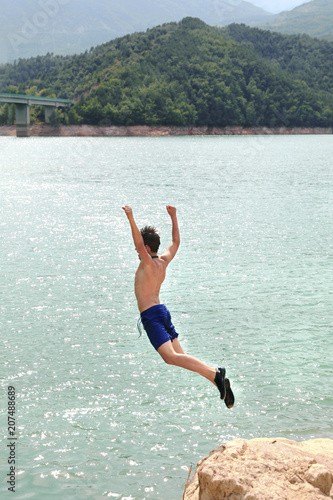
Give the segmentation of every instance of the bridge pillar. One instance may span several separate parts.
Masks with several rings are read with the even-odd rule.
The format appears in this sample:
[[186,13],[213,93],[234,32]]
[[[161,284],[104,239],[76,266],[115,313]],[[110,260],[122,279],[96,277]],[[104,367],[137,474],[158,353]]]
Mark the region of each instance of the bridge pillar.
[[55,109],[55,107],[53,106],[46,106],[45,104],[44,108],[45,116],[45,122],[46,124],[50,123],[50,117],[52,113]]
[[26,104],[16,104],[16,127],[17,137],[29,137],[30,135],[30,106]]

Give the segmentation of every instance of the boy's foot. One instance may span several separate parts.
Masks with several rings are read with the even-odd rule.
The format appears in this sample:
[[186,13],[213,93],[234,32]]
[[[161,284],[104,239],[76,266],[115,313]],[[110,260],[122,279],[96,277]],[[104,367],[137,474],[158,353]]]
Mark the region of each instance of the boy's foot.
[[[226,372],[225,368],[218,367],[220,368],[216,369],[216,375],[214,381],[216,384],[220,392],[220,397],[223,401],[225,399],[226,395],[225,376]],[[230,384],[229,382],[229,386],[230,388]]]
[[227,408],[231,409],[233,407],[235,400],[234,395],[231,389],[230,384],[230,380],[227,378],[225,378],[225,385],[226,393],[224,401],[227,407]]

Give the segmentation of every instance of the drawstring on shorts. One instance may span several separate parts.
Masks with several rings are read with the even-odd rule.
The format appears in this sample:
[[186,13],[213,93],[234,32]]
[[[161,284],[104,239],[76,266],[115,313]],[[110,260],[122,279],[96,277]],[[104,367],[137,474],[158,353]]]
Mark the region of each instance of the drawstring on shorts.
[[138,336],[141,337],[142,335],[142,331],[141,326],[143,326],[142,323],[141,317],[140,317],[137,322],[137,328],[138,330],[140,335]]

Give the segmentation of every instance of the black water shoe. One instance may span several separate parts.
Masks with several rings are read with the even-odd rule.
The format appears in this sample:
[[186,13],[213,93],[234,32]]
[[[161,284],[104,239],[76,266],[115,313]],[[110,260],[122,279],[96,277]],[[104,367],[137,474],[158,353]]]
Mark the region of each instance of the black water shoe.
[[[226,372],[225,368],[218,367],[220,368],[216,369],[216,375],[214,381],[216,384],[220,392],[220,397],[223,401],[225,399],[226,395],[225,376]],[[230,388],[230,383],[229,386]]]
[[226,406],[230,409],[233,407],[235,400],[234,395],[231,389],[230,384],[230,380],[227,378],[225,378],[225,385],[226,393],[224,401]]

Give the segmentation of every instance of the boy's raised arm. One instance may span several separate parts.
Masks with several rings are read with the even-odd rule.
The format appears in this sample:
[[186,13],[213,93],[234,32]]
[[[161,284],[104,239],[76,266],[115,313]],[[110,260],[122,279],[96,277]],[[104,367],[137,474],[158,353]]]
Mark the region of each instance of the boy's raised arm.
[[179,247],[180,243],[180,237],[177,217],[176,212],[176,208],[172,206],[168,205],[166,207],[167,211],[170,216],[172,223],[172,242],[167,249],[160,257],[168,263],[174,258]]
[[142,260],[146,263],[151,263],[151,258],[146,250],[142,236],[135,222],[131,206],[126,205],[121,208],[124,210],[130,224],[133,240],[136,248]]

